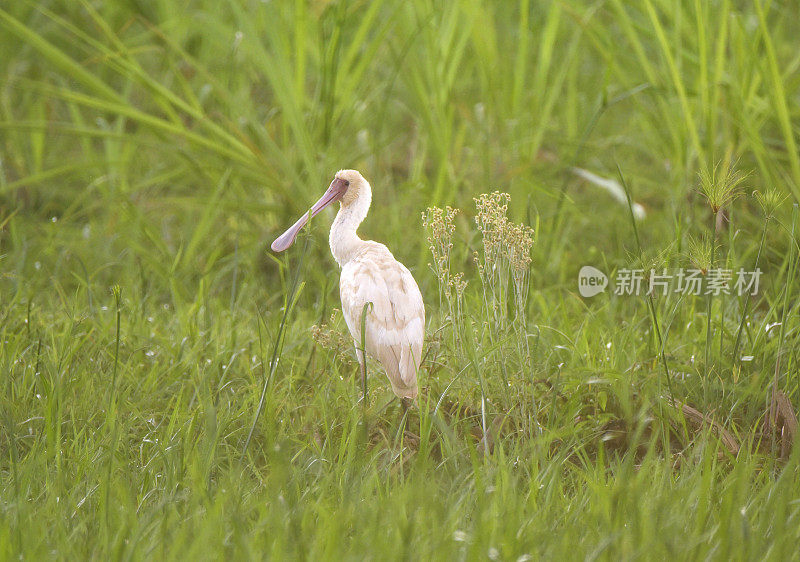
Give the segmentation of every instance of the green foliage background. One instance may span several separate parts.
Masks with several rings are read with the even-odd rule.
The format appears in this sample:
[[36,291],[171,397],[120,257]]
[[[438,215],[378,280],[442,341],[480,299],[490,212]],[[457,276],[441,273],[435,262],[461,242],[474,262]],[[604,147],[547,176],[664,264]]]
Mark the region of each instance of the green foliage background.
[[[796,236],[791,204],[800,198],[800,48],[800,9],[795,1],[706,1],[400,2],[15,0],[0,3],[0,553],[5,558],[369,557],[374,558],[797,558],[800,512],[797,450],[781,455],[792,439],[764,429],[774,387],[798,410]],[[326,320],[338,302],[337,270],[327,247],[324,215],[286,256],[270,256],[268,244],[319,196],[337,168],[359,168],[372,183],[375,203],[361,235],[385,242],[414,273],[427,303],[429,346],[420,407],[402,420],[381,373],[373,369],[369,401],[361,404],[344,353],[315,345],[308,329]],[[687,267],[689,240],[713,236],[715,219],[699,191],[700,175],[723,161],[749,174],[718,236],[718,265],[764,269],[762,290],[745,311],[743,299],[578,297],[577,269],[591,263],[609,273],[636,263]],[[508,337],[481,324],[473,197],[495,190],[511,193],[510,219],[536,227],[525,339],[535,343],[529,357],[518,355]],[[450,344],[449,319],[439,305],[420,213],[430,205],[459,207],[452,265],[469,279],[463,325],[476,327],[469,348]],[[620,171],[649,216],[637,224],[644,255],[639,256],[627,208],[570,171],[575,165],[614,180]],[[691,405],[733,434],[742,449],[731,454],[710,425],[691,428],[665,395],[665,376],[680,402]],[[767,226],[752,191],[786,197]],[[493,453],[481,446],[492,426]]]

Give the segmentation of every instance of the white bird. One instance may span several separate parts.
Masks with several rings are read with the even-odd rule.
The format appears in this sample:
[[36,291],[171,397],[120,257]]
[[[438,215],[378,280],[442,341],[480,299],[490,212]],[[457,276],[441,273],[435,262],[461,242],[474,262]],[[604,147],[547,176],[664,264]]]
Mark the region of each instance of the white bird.
[[395,394],[402,399],[414,400],[418,393],[417,376],[422,356],[425,320],[424,303],[418,286],[409,270],[392,255],[385,245],[373,241],[363,240],[357,235],[357,229],[368,213],[372,197],[370,185],[357,170],[340,170],[335,176],[328,189],[306,214],[274,241],[271,247],[273,251],[280,252],[290,247],[299,232],[311,218],[336,201],[341,205],[331,228],[329,240],[332,255],[341,267],[340,294],[343,314],[353,340],[361,371],[361,378],[365,376],[365,358],[361,348],[362,313],[366,310],[365,339],[367,353],[381,363],[387,374]]

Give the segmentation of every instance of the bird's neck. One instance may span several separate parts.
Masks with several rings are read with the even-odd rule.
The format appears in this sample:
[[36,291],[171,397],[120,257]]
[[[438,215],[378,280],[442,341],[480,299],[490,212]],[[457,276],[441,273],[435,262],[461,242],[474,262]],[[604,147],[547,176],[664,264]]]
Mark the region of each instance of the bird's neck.
[[342,267],[351,260],[364,242],[357,234],[357,229],[366,216],[369,208],[369,201],[363,202],[357,201],[347,206],[341,206],[332,225],[329,240],[331,251],[338,264]]

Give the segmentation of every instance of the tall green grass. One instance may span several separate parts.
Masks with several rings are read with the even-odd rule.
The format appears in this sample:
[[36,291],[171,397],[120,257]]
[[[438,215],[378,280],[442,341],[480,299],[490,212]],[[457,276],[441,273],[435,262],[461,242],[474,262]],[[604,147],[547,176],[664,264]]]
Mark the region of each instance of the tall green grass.
[[[0,5],[0,554],[5,558],[240,558],[244,557],[506,559],[547,558],[797,558],[800,487],[788,409],[798,412],[797,227],[792,205],[800,196],[797,144],[800,12],[794,2],[528,2],[283,2],[227,1],[95,3],[50,0]],[[429,319],[419,407],[403,416],[377,366],[370,364],[369,397],[362,401],[352,351],[312,338],[311,325],[339,333],[337,273],[326,244],[328,216],[313,220],[306,239],[285,255],[271,256],[267,244],[315,200],[337,168],[358,167],[373,184],[374,206],[361,234],[384,242],[413,272],[423,291]],[[761,292],[744,298],[577,296],[577,271],[587,263],[611,274],[626,267],[689,267],[702,239],[715,239],[717,266],[763,270]],[[535,228],[531,262],[518,300],[509,270],[489,283],[472,254],[483,249],[473,198],[497,190],[509,193],[508,221]],[[446,268],[466,286],[438,300],[441,271],[429,253],[421,211],[458,206]],[[702,193],[707,172],[721,163],[747,175],[720,228]],[[648,213],[644,221],[570,172],[575,165],[621,182]]]

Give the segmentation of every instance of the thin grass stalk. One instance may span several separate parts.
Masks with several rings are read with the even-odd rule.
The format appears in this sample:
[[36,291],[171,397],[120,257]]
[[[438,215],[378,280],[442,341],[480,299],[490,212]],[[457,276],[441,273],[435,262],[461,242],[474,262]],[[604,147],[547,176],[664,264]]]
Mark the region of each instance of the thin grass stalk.
[[[731,160],[732,156],[732,149],[728,149],[723,162],[719,162],[712,167],[703,168],[700,174],[700,191],[707,201],[711,211],[712,231],[708,263],[705,269],[706,277],[706,339],[704,356],[703,381],[703,395],[705,403],[708,404],[709,380],[712,371],[716,366],[712,358],[711,350],[713,338],[713,309],[715,298],[720,295],[717,287],[712,291],[709,282],[712,275],[720,276],[721,270],[717,268],[717,246],[720,231],[725,219],[724,209],[730,206],[738,195],[738,187],[748,174],[743,174],[736,170],[736,162]],[[720,306],[720,348],[722,347],[724,324],[724,297]]]
[[[798,203],[793,204],[789,263],[783,290],[782,309],[780,320],[780,328],[778,345],[778,349],[773,377],[772,390],[772,396],[770,408],[770,421],[773,426],[777,423],[777,397],[779,377],[785,337],[785,328],[788,302],[788,296],[791,286],[791,282],[794,270],[796,266],[795,260],[796,254],[795,248],[796,244],[795,235],[796,224],[798,215]],[[774,450],[776,445],[775,441],[776,437],[776,432],[772,431],[772,445]]]
[[121,293],[121,289],[119,285],[115,285],[112,289],[113,295],[115,302],[116,316],[114,364],[107,408],[107,416],[111,416],[112,428],[111,444],[109,452],[105,483],[104,498],[104,520],[106,527],[106,533],[110,532],[110,490],[113,467],[113,462],[115,454],[118,435],[118,431],[115,398],[119,356],[121,325],[121,312],[120,307]]
[[[486,400],[486,385],[482,371],[478,365],[478,359],[475,348],[475,335],[472,329],[472,323],[468,321],[465,324],[465,333],[469,337],[465,339],[465,347],[469,357],[469,362],[473,369],[478,382],[481,396],[481,424],[484,440],[486,437],[487,428],[485,404]],[[489,455],[488,447],[484,447],[484,454]],[[503,386],[507,389],[507,385]]]
[[112,374],[112,382],[110,392],[108,406],[110,412],[115,393],[118,369],[121,326],[121,311],[120,307],[121,299],[121,289],[119,285],[115,285],[112,289],[115,305],[116,320],[115,339],[114,364]]
[[680,104],[685,123],[685,127],[688,131],[691,142],[696,155],[701,164],[705,165],[705,156],[692,110],[692,106],[679,66],[680,60],[673,53],[660,19],[650,0],[645,0],[644,6],[651,22],[651,28],[655,33],[656,38],[667,66],[669,74]]
[[[18,553],[22,551],[22,527],[20,519],[20,506],[24,504],[21,500],[19,476],[19,457],[18,455],[15,431],[15,424],[13,420],[11,408],[3,408],[4,418],[6,429],[5,433],[8,443],[8,449],[11,460],[11,472],[14,494],[14,500],[16,503],[16,509],[13,509],[14,515],[14,539]],[[11,377],[7,380],[10,385]],[[11,396],[10,391],[6,395]]]
[[[672,387],[669,369],[665,353],[664,345],[660,332],[657,313],[652,294],[648,294],[646,299],[650,316],[651,323],[660,353],[659,353],[664,371],[671,403],[674,404],[674,393]],[[644,263],[642,248],[632,204],[632,199],[629,187],[625,179],[620,166],[617,163],[617,169],[621,184],[625,191],[629,212],[629,216],[633,230],[640,262]],[[665,451],[669,451],[669,430],[663,410],[663,404],[660,396],[659,398],[659,409],[661,414],[662,428]]]
[[[710,373],[710,354],[712,338],[712,319],[713,293],[709,292],[707,296],[706,333],[705,353],[704,364],[703,393],[704,405],[708,405],[708,381]],[[713,232],[712,243],[708,273],[710,274],[714,267],[716,259],[717,231],[713,224]],[[714,214],[714,222],[716,219],[716,214]]]
[[[792,244],[793,254],[795,250],[797,245],[795,237],[795,227],[798,215],[798,205],[796,202],[793,206],[792,233]],[[800,392],[800,369],[795,369],[797,381],[797,387]],[[784,302],[784,313],[785,315],[786,306]],[[787,293],[788,291],[788,281],[787,283]],[[796,448],[800,450],[800,446]]]
[[[724,353],[725,325],[726,295],[723,291],[720,296],[719,327],[719,338],[718,359],[722,364]],[[731,225],[733,221],[733,211],[729,206],[728,211],[728,223],[729,221],[727,252],[725,262],[726,270],[729,266],[732,272],[732,263],[735,258],[734,249],[735,236],[734,229]]]
[[361,369],[362,398],[365,411],[368,400],[367,371],[366,338],[366,320],[368,312],[372,310],[375,307],[371,301],[364,304],[361,316],[361,348],[356,351],[361,353],[361,365],[363,365]]
[[[300,278],[309,242],[310,236],[306,234],[303,247],[290,291],[284,302],[284,310],[276,337],[275,337],[270,364],[269,374],[265,378],[260,396],[259,403],[242,449],[241,459],[243,460],[246,454],[258,421],[264,409],[267,391],[277,369],[278,362],[283,348],[282,344],[285,337],[287,321],[290,314],[293,310],[300,292]],[[263,323],[264,319],[259,308],[259,315]],[[259,323],[259,336],[261,333],[261,328]],[[262,356],[262,369],[264,364]]]
[[[754,4],[758,18],[765,54],[766,69],[764,78],[771,86],[767,89],[773,102],[772,107],[775,113],[785,145],[785,155],[789,161],[792,181],[787,182],[790,189],[796,200],[800,200],[800,153],[796,143],[791,111],[787,99],[786,90],[784,86],[783,73],[777,56],[772,33],[768,25],[763,0],[755,0]],[[771,2],[766,5],[769,8]]]
[[[748,291],[745,297],[741,319],[738,327],[732,355],[732,368],[737,365],[741,366],[741,361],[738,357],[738,351],[740,346],[743,329],[747,319],[747,315],[749,311],[751,292]],[[753,272],[757,270],[758,266],[765,242],[765,239],[770,216],[766,214],[763,226],[760,240],[755,260]]]

